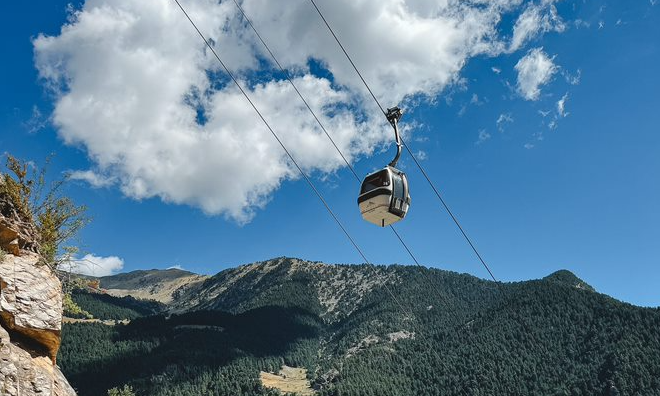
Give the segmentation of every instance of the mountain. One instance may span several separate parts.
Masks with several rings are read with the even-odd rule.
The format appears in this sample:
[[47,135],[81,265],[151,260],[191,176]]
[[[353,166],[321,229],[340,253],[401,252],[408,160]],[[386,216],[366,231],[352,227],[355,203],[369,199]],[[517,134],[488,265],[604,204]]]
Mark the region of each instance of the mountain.
[[[568,271],[559,271],[543,279],[512,283],[494,283],[463,274],[414,266],[333,265],[288,258],[279,258],[230,269],[178,288],[167,305],[168,314],[138,317],[125,326],[79,323],[65,325],[59,363],[81,396],[103,395],[108,388],[130,384],[141,395],[276,395],[279,389],[298,389],[299,393],[326,396],[357,395],[660,395],[660,310],[631,306],[599,293]],[[134,283],[138,294],[153,287],[149,280],[162,278],[151,270],[149,276],[132,274],[121,287],[129,294]]]
[[543,278],[545,281],[558,283],[573,287],[590,291],[595,291],[595,289],[584,281],[573,274],[569,271],[564,269],[555,272],[547,277]]
[[172,302],[178,294],[194,287],[208,278],[207,276],[199,275],[186,271],[172,268],[165,270],[140,270],[116,275],[97,278],[100,283],[100,287],[104,289],[108,294],[119,297],[130,296],[140,299],[147,299],[167,304]]

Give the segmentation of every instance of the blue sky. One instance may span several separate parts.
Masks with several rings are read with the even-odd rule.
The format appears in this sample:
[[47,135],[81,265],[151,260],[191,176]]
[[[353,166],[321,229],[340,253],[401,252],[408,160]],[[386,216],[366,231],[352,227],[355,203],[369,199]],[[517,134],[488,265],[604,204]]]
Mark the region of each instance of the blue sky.
[[[407,139],[499,280],[514,281],[543,277],[562,267],[571,270],[601,292],[638,305],[660,306],[660,264],[658,253],[660,230],[660,78],[660,12],[655,2],[544,1],[502,6],[498,9],[457,9],[406,8],[398,19],[407,35],[391,37],[369,18],[394,0],[335,10],[332,2],[319,2],[331,21],[337,15],[336,28],[385,106],[400,103],[408,110],[401,122],[407,129]],[[126,2],[89,1],[67,5],[66,1],[11,2],[0,25],[4,60],[0,65],[0,150],[38,163],[54,151],[52,173],[78,172],[68,192],[80,203],[87,205],[93,221],[81,234],[82,248],[111,271],[179,266],[198,273],[214,273],[232,266],[279,256],[290,256],[333,263],[363,262],[304,181],[297,177],[245,101],[235,93],[191,29],[168,1],[150,1],[134,7]],[[231,2],[183,1],[215,40],[219,52],[247,85],[276,131],[281,134],[372,263],[412,263],[389,229],[378,229],[362,220],[356,205],[357,183],[320,136],[293,94],[272,67],[247,28],[236,21]],[[307,3],[296,2],[270,19],[266,3],[253,0],[243,3],[258,27],[319,108],[331,134],[336,134],[362,176],[392,159],[391,135],[318,20],[305,16]],[[413,202],[408,216],[397,228],[422,264],[487,278],[486,273],[405,152],[399,166],[409,174]],[[390,52],[377,47],[394,39]],[[154,52],[158,62],[139,57]],[[205,114],[191,122],[189,111]],[[410,41],[397,48],[395,40]],[[207,143],[193,140],[204,135]]]

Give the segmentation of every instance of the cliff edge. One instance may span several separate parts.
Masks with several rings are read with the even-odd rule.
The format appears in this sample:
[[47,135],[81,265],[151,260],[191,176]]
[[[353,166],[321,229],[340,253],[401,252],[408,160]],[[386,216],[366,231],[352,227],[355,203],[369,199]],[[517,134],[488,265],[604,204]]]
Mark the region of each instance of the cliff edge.
[[0,396],[73,396],[77,395],[55,363],[61,340],[62,312],[62,287],[60,281],[50,268],[40,262],[40,256],[36,253],[38,245],[33,227],[29,222],[22,220],[4,197],[0,197],[0,271]]
[[19,256],[5,253],[0,262],[0,394],[8,396],[30,396],[34,395],[53,396],[75,396],[75,392],[56,365],[55,360],[61,339],[62,307],[62,293],[60,281],[47,266],[38,264],[39,258],[34,254]]

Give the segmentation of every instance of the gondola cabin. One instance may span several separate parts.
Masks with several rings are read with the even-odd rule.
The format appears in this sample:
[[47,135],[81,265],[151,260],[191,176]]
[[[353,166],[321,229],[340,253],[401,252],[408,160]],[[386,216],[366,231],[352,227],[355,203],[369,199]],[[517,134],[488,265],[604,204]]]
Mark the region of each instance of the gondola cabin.
[[387,226],[403,219],[406,215],[411,201],[408,186],[408,182],[405,174],[392,166],[388,166],[383,169],[368,175],[363,181],[358,199],[358,204],[363,218],[367,221],[382,227]]

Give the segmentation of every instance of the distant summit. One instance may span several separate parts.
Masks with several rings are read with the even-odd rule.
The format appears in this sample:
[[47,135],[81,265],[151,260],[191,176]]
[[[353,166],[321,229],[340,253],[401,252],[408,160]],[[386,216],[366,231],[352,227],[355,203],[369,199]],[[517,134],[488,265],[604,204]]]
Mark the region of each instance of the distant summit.
[[152,283],[160,281],[169,281],[183,277],[190,276],[195,274],[191,272],[174,268],[163,270],[159,269],[141,270],[137,270],[126,273],[122,273],[114,275],[101,277],[97,278],[101,281],[101,287],[111,289],[117,288],[128,289],[148,283]]
[[153,269],[149,270],[140,270],[109,276],[102,277],[98,278],[101,288],[106,290],[112,295],[120,297],[131,295],[135,298],[153,300],[167,304],[171,303],[176,296],[191,287],[200,283],[209,277],[207,276],[195,274],[188,271],[173,268],[164,270]]
[[565,269],[561,269],[542,279],[550,282],[562,284],[580,289],[586,290],[594,292],[596,291],[593,287],[578,277],[570,271]]

